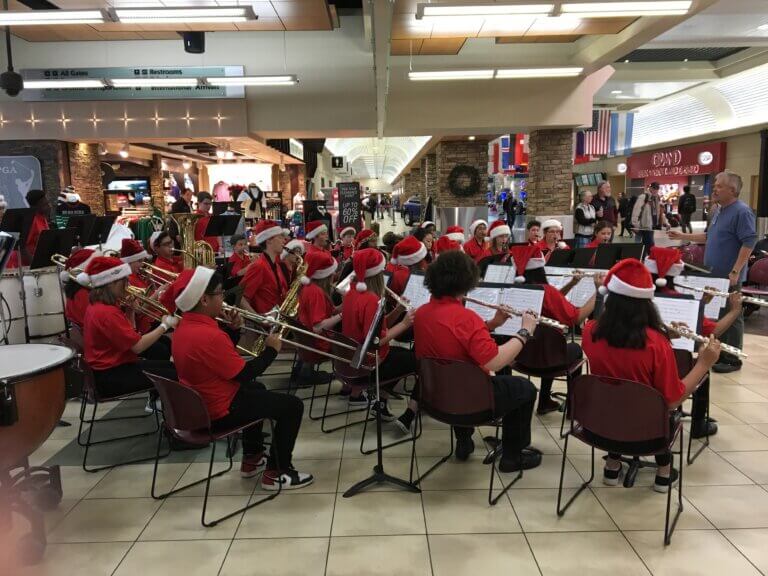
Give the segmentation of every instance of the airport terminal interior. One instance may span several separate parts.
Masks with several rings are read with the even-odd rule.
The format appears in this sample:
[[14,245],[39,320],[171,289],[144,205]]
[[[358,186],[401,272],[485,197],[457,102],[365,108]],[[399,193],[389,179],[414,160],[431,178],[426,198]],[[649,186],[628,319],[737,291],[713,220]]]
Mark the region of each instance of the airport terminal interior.
[[[768,265],[768,0],[4,0],[0,13],[0,377],[0,573],[16,576],[460,576],[490,573],[520,576],[768,575]],[[602,320],[633,300],[633,317],[615,330],[642,330],[641,344],[611,349],[618,335],[596,336]],[[513,388],[533,398],[506,411]],[[608,468],[623,454],[618,476]],[[439,355],[441,344],[462,353]]]

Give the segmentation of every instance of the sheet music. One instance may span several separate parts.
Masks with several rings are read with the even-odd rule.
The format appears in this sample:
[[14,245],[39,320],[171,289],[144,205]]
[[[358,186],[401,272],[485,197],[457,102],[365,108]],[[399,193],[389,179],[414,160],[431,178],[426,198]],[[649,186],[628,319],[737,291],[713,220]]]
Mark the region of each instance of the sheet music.
[[[468,293],[467,296],[479,300],[496,305],[499,303],[500,293],[500,288],[490,288],[478,287]],[[474,311],[485,321],[490,320],[494,316],[496,311],[494,309],[483,306],[467,301],[465,304],[466,308]]]
[[[662,321],[666,324],[677,322],[685,323],[694,333],[698,327],[698,322],[700,305],[699,301],[686,299],[663,297],[655,297],[654,301],[661,317]],[[689,351],[694,353],[696,344],[693,340],[681,338],[671,340],[672,347]]]
[[516,269],[514,265],[504,265],[490,264],[487,268],[483,282],[505,284],[513,284],[516,276]]
[[[499,299],[499,303],[522,311],[531,310],[540,315],[545,291],[541,290],[518,288],[506,288],[501,290]],[[518,316],[513,316],[493,332],[496,334],[510,336],[518,332],[522,325],[522,317]]]
[[[594,279],[590,277],[585,277],[580,280],[578,284],[571,289],[566,298],[570,303],[577,307],[583,306],[595,293]],[[550,276],[550,274],[565,274],[573,272],[577,268],[567,267],[552,267],[546,266],[545,271],[549,284],[556,287],[559,290],[572,279],[567,276]],[[589,269],[589,272],[593,272],[606,273],[606,270]]]
[[[714,288],[719,291],[728,292],[729,286],[729,280],[725,278],[698,276],[686,276],[680,275],[675,282],[676,290],[684,294],[692,294],[697,300],[701,300],[704,295],[700,292],[689,290],[677,286],[677,281],[684,284],[701,288],[709,287]],[[704,314],[706,318],[715,319],[719,318],[720,310],[726,306],[727,300],[725,297],[715,296],[710,303],[705,306]]]
[[408,300],[413,307],[415,309],[429,302],[431,296],[428,290],[424,285],[424,275],[412,274],[409,277],[408,282],[402,296]]
[[351,281],[354,275],[353,274],[349,274],[336,285],[336,289],[341,295],[346,295],[350,288]]

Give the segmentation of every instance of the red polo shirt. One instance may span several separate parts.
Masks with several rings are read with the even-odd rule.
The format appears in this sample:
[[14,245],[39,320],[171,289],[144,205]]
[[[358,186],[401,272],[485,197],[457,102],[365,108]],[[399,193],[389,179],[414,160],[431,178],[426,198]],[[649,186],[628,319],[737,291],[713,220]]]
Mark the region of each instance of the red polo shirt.
[[217,420],[227,415],[232,401],[240,386],[234,378],[241,372],[246,363],[238,354],[228,335],[221,330],[214,319],[198,313],[186,312],[175,330],[172,342],[172,354],[180,383],[193,389],[200,394],[208,409],[211,420]]
[[490,255],[487,242],[478,243],[473,237],[463,244],[463,248],[465,253],[475,260],[475,262],[479,262],[481,259]]
[[568,326],[574,326],[578,320],[580,309],[569,302],[563,294],[558,289],[553,286],[548,284],[543,284],[544,296],[542,308],[542,315],[553,319]]
[[592,333],[596,326],[596,321],[588,321],[584,328],[582,338],[582,347],[589,360],[591,373],[600,376],[619,378],[639,382],[653,387],[661,392],[668,404],[674,404],[685,394],[685,386],[679,377],[674,352],[666,336],[650,328],[646,328],[647,339],[645,349],[616,348],[611,346],[604,339],[593,341]]
[[411,274],[409,268],[401,265],[393,265],[392,276],[388,285],[390,289],[398,295],[402,295],[406,287]]
[[210,244],[215,253],[219,253],[219,242],[218,237],[208,237],[204,235],[211,218],[208,214],[196,221],[194,237],[196,241],[202,240]]
[[231,264],[230,272],[230,276],[233,277],[238,278],[238,273],[249,265],[251,261],[247,254],[240,255],[233,253],[228,260]]
[[288,289],[288,284],[281,267],[278,262],[273,264],[266,253],[262,253],[259,257],[248,269],[241,282],[243,289],[243,295],[256,312],[263,314],[268,312],[276,306],[281,304]]
[[89,305],[86,310],[84,324],[84,350],[85,358],[91,368],[95,370],[104,370],[125,364],[137,362],[138,356],[130,350],[141,338],[140,334],[135,330],[126,316],[118,306],[97,302]]
[[[150,317],[143,314],[136,314],[135,318],[136,324],[136,329],[141,335],[150,332],[153,321]],[[135,274],[131,274],[129,277],[129,284],[138,288],[145,289],[149,286],[142,278]]]
[[[332,302],[326,293],[317,284],[311,283],[301,288],[299,296],[299,320],[306,329],[311,331],[318,324],[324,320],[334,315],[334,307]],[[312,345],[324,351],[330,351],[330,343],[322,340],[315,339]]]
[[89,304],[89,290],[84,287],[80,287],[73,298],[67,298],[65,305],[65,315],[68,320],[79,327],[83,329],[86,311]]
[[498,354],[498,346],[492,337],[484,321],[475,312],[464,307],[462,303],[455,298],[433,298],[428,303],[418,308],[415,314],[413,326],[414,331],[415,353],[417,358],[433,358],[462,361],[483,367]]
[[[356,290],[354,284],[344,298],[342,309],[342,334],[360,343],[364,341],[375,315],[380,299],[368,289],[363,293]],[[389,344],[385,344],[379,348],[379,359],[383,362],[389,351]],[[380,338],[384,338],[387,332],[385,319],[381,324]]]
[[[180,259],[175,258],[169,259],[160,256],[156,256],[153,265],[158,268],[165,270],[174,274],[178,274],[184,269]],[[157,272],[158,276],[164,277],[167,281],[171,281],[176,278],[168,275],[163,275],[162,272]]]
[[[34,255],[42,231],[49,229],[48,221],[46,216],[41,214],[35,214],[25,243],[26,250],[29,256],[24,260],[23,265],[27,266],[31,263],[31,259]],[[15,251],[11,253],[6,266],[9,269],[18,267],[18,252]]]

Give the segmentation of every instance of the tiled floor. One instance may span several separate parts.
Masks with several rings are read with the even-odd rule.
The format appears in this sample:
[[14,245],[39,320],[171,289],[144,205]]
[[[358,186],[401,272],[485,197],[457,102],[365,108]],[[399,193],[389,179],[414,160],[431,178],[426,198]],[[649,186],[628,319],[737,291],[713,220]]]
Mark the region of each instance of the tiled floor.
[[[662,546],[664,496],[651,491],[652,472],[642,472],[634,489],[604,487],[599,480],[559,519],[554,510],[561,457],[557,414],[534,420],[534,444],[545,452],[543,466],[530,472],[493,508],[486,503],[487,469],[481,462],[480,434],[475,435],[478,451],[465,463],[449,462],[425,482],[421,494],[408,494],[386,485],[346,500],[341,495],[351,484],[369,474],[375,458],[359,454],[360,426],[324,435],[316,423],[305,420],[296,450],[296,465],[317,475],[315,484],[306,490],[289,493],[207,530],[199,526],[202,492],[194,489],[161,502],[150,498],[151,465],[137,465],[89,475],[75,465],[62,467],[64,502],[47,516],[49,543],[44,564],[15,571],[20,576],[108,575],[269,576],[416,575],[452,576],[485,573],[528,575],[726,575],[731,576],[768,574],[768,382],[768,337],[748,335],[745,348],[752,355],[740,373],[713,377],[712,410],[722,429],[699,459],[684,471],[685,510],[670,547]],[[254,480],[241,480],[236,470],[214,482],[210,507],[212,514],[224,513],[261,495]],[[161,490],[200,477],[205,471],[204,456],[194,454],[161,465],[159,481]],[[448,449],[446,427],[429,420],[419,445],[417,464],[422,470]],[[589,474],[589,454],[575,443],[566,470],[566,485],[571,491]],[[35,462],[47,461],[71,442],[77,428],[61,428],[35,455]],[[409,474],[408,445],[385,452],[386,470],[403,478]],[[65,416],[74,422],[78,405],[69,403]],[[388,429],[384,438],[395,438]]]

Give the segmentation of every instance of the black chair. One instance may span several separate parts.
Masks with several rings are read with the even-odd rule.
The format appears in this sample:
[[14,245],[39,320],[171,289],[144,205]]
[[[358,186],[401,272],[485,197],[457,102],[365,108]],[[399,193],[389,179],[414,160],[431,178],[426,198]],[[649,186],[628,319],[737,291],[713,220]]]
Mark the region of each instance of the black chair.
[[[692,401],[694,405],[698,402],[706,402],[705,416],[706,422],[710,422],[710,407],[709,396],[710,376],[708,372],[707,374],[698,384],[696,390],[693,394]],[[686,350],[674,349],[679,378],[683,378],[694,368],[695,362],[692,353]],[[693,463],[698,457],[710,444],[710,436],[707,428],[707,433],[698,450],[692,455],[693,434],[689,434],[686,460],[689,465]],[[684,417],[691,416],[691,414],[686,413],[681,409],[681,415]],[[690,425],[693,426],[693,420]]]
[[[154,499],[163,500],[172,495],[205,482],[205,491],[201,517],[201,522],[204,527],[213,527],[223,521],[270,500],[278,496],[282,490],[282,484],[278,482],[278,490],[271,494],[212,521],[206,522],[206,513],[211,479],[232,471],[234,451],[233,441],[237,434],[248,428],[262,423],[264,419],[255,419],[247,424],[214,432],[211,428],[210,417],[205,403],[196,391],[175,381],[153,374],[144,372],[153,383],[163,403],[163,427],[158,432],[157,453],[154,461],[151,494]],[[162,441],[164,433],[172,438],[189,445],[197,445],[201,448],[210,445],[211,449],[208,473],[206,477],[171,490],[163,494],[156,494],[156,481]],[[227,440],[228,467],[214,475],[213,471],[217,440]],[[274,422],[270,423],[274,430]]]
[[[645,384],[613,378],[585,375],[577,378],[571,383],[570,394],[571,426],[565,436],[557,501],[557,514],[562,517],[572,503],[591,484],[595,474],[595,448],[638,458],[672,452],[671,466],[674,467],[674,453],[672,449],[676,439],[680,438],[678,455],[680,460],[678,487],[678,508],[670,526],[672,487],[668,490],[665,521],[664,544],[669,544],[679,517],[683,509],[682,495],[683,475],[683,428],[677,411],[671,413],[663,395],[657,390]],[[591,447],[591,476],[561,508],[563,483],[569,439],[571,435]]]
[[[493,386],[490,376],[477,366],[472,364],[456,361],[423,358],[419,360],[419,376],[420,392],[418,418],[420,428],[422,411],[436,420],[449,425],[450,451],[433,465],[415,481],[413,477],[417,437],[413,436],[410,476],[411,483],[417,485],[452,456],[455,446],[452,427],[495,426],[495,444],[498,445],[501,420],[495,416],[495,406]],[[490,505],[495,505],[499,500],[524,474],[521,469],[508,484],[504,485],[500,493],[494,497],[493,492],[495,476],[498,473],[494,457],[490,462],[490,475],[488,501]]]

